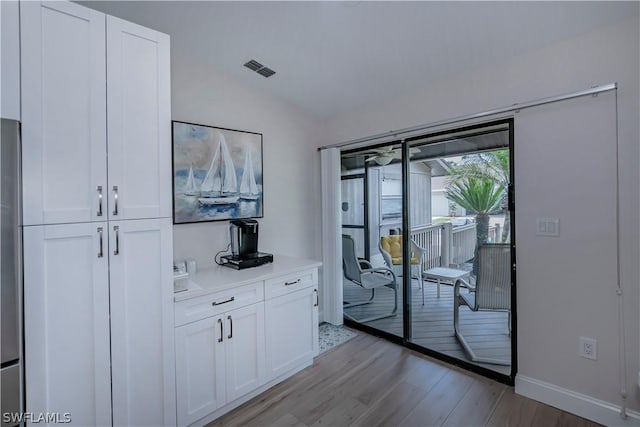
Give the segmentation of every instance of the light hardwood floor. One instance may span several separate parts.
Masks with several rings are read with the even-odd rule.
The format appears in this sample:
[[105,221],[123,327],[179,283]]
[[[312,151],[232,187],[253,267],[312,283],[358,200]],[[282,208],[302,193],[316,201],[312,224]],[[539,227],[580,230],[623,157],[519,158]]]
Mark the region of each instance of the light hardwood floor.
[[598,426],[591,422],[543,404],[514,394],[512,388],[477,375],[448,366],[426,356],[367,334],[359,333],[357,337],[317,357],[313,366],[304,370],[215,421],[209,426],[447,426],[569,426]]

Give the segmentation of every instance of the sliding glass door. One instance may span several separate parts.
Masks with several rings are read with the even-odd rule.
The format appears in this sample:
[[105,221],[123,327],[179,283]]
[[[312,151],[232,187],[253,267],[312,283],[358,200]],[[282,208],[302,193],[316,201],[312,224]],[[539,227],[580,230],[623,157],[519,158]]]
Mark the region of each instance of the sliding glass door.
[[411,211],[430,211],[430,221],[425,224],[411,222],[411,242],[414,247],[414,255],[419,257],[422,274],[420,286],[424,292],[412,305],[410,334],[405,337],[408,342],[427,350],[507,377],[511,376],[512,352],[511,326],[512,256],[512,204],[510,200],[512,177],[511,121],[496,123],[414,138],[407,141],[412,150],[409,162],[412,168],[425,170],[425,179],[431,182],[428,197],[415,197],[411,191]]
[[[513,352],[511,324],[515,298],[515,274],[513,266],[513,128],[511,119],[410,138],[382,145],[342,153],[343,185],[343,230],[352,236],[356,244],[358,256],[365,259],[371,269],[381,269],[372,275],[385,276],[391,272],[396,288],[385,284],[373,292],[346,278],[344,286],[345,316],[349,323],[380,334],[418,350],[506,381],[511,381]],[[348,215],[358,216],[358,222]],[[367,300],[366,304],[352,305]]]
[[354,260],[346,256],[352,243],[358,257],[355,275],[345,275],[343,288],[344,314],[346,319],[367,328],[372,328],[399,338],[404,337],[402,278],[403,274],[401,253],[403,220],[402,154],[400,145],[394,144],[380,147],[370,147],[363,151],[353,151],[342,154],[343,265],[346,272]]

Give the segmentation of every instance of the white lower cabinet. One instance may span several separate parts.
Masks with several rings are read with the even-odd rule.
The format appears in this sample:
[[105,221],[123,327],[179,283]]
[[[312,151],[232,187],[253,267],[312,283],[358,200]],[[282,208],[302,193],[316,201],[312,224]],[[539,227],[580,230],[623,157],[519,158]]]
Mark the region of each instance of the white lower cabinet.
[[182,426],[189,424],[213,412],[224,404],[225,398],[225,358],[224,345],[218,341],[220,337],[220,330],[218,325],[222,325],[222,316],[215,316],[176,328],[175,338],[176,350],[176,373],[178,424]]
[[[176,376],[178,425],[203,425],[224,414],[264,390],[312,363],[318,347],[317,269],[313,268],[273,277],[264,277],[263,269],[255,269],[257,282],[232,288],[232,270],[224,267],[215,267],[207,272],[198,272],[193,279],[201,288],[221,288],[217,291],[194,298],[181,298],[176,304],[175,314]],[[246,282],[251,273],[246,271],[241,276]],[[287,258],[293,264],[295,259]]]
[[264,378],[264,303],[261,302],[210,317],[176,328],[176,341],[178,425],[186,425],[195,422],[230,402],[262,385]]
[[23,233],[25,258],[24,285],[25,353],[26,411],[35,414],[51,412],[70,413],[72,425],[111,426],[111,395],[110,372],[108,253],[105,223],[82,223],[76,224],[24,227]]
[[276,378],[315,356],[318,344],[318,326],[317,289],[309,287],[266,301],[265,305],[266,329],[266,354],[267,374],[268,380]]
[[175,368],[173,322],[172,223],[171,218],[109,222],[111,337],[112,388],[113,392],[113,422],[115,426],[175,425]]
[[150,220],[34,226],[24,227],[24,251],[26,410],[31,413],[69,413],[73,425],[175,425],[175,370],[173,333],[172,250],[171,218]]

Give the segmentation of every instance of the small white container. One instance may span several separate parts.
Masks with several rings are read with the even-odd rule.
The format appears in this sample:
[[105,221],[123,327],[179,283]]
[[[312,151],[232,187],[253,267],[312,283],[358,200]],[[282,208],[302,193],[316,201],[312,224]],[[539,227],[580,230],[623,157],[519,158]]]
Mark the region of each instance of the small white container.
[[189,273],[185,272],[174,272],[173,278],[174,282],[174,293],[180,292],[188,290],[189,277]]

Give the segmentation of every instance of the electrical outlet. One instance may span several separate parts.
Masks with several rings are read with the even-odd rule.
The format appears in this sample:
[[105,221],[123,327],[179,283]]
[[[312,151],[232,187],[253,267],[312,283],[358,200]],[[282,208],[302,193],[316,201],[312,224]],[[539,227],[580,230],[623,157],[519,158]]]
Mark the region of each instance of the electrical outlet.
[[594,360],[598,359],[597,358],[597,342],[594,338],[580,337],[579,342],[580,342],[579,355],[582,357]]

